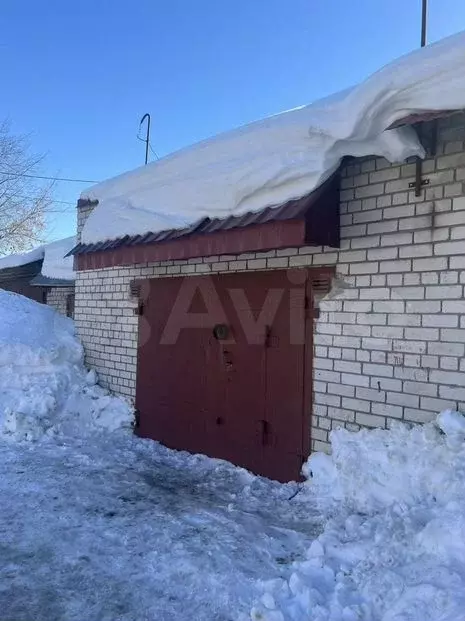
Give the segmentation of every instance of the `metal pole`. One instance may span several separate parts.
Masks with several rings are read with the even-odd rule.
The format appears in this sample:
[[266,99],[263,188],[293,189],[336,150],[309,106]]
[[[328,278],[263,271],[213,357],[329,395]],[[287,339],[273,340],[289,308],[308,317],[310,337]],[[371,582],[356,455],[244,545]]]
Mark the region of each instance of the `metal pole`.
[[147,120],[147,127],[145,143],[146,143],[145,158],[145,166],[148,162],[149,147],[150,141],[150,129],[151,117],[149,113],[147,113],[141,118],[140,125],[141,126],[145,120],[146,118]]
[[[428,4],[428,0],[422,0],[422,7],[421,30],[421,47],[424,47],[426,45],[427,33],[427,22]],[[422,160],[418,157],[416,161],[415,190],[415,196],[420,196],[422,189]],[[421,142],[422,135],[421,125],[418,128],[418,136]]]
[[428,0],[422,0],[422,11],[421,34],[421,47],[424,47],[426,45],[427,33],[427,22],[428,4]]

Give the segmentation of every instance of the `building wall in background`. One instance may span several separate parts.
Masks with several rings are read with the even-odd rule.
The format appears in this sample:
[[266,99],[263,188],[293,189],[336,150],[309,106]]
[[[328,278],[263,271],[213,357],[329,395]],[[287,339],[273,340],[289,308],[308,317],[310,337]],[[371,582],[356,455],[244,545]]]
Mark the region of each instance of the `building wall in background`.
[[46,301],[47,305],[53,307],[58,312],[67,316],[73,316],[72,309],[74,305],[70,309],[70,296],[74,297],[74,293],[75,289],[73,285],[69,287],[54,287],[50,288],[47,294]]

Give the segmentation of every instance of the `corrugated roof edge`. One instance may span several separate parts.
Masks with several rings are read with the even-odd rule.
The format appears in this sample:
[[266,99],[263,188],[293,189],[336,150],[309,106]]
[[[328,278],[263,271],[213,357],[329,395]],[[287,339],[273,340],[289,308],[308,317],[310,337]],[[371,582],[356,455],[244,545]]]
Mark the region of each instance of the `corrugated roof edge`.
[[65,279],[53,278],[47,277],[39,274],[31,280],[30,283],[31,286],[56,287],[72,287],[75,283],[75,279]]
[[[194,235],[204,235],[273,222],[299,219],[304,217],[311,206],[317,202],[334,180],[336,172],[327,180],[311,193],[298,199],[291,200],[281,205],[268,207],[255,212],[250,212],[240,215],[231,215],[225,218],[213,218],[205,217],[197,221],[189,227],[177,229],[170,229],[157,232],[149,232],[141,235],[125,236],[118,239],[88,244],[78,243],[66,256],[70,256],[117,249],[123,247],[172,241]],[[79,199],[78,204],[95,204],[99,201],[90,201],[86,199]]]

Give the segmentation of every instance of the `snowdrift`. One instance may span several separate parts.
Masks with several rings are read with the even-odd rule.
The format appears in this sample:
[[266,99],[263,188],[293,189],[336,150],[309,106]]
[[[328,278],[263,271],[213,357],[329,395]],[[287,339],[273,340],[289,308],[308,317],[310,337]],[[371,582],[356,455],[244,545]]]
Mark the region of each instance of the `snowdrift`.
[[0,435],[17,440],[36,440],[43,436],[60,434],[71,435],[91,433],[99,429],[110,431],[121,428],[130,428],[133,414],[127,404],[120,399],[111,396],[96,384],[95,373],[87,371],[83,364],[83,350],[74,333],[74,325],[72,321],[49,308],[22,296],[0,290]]
[[335,171],[344,156],[379,155],[398,162],[415,155],[424,156],[424,151],[410,126],[388,130],[395,122],[417,112],[465,109],[465,31],[393,61],[356,87],[306,106],[267,118],[217,136],[87,189],[81,194],[82,198],[97,199],[99,204],[90,215],[84,227],[82,242],[91,243],[189,225],[206,216],[221,217],[257,210],[298,198],[312,191]]
[[331,433],[332,457],[318,453],[310,457],[305,469],[310,478],[301,502],[314,501],[326,517],[327,523],[323,533],[310,546],[306,558],[295,562],[286,577],[262,583],[263,596],[250,615],[256,621],[464,621],[465,612],[465,417],[456,412],[446,411],[439,415],[435,424],[411,427],[399,424],[390,430],[363,430],[357,433],[340,430]]

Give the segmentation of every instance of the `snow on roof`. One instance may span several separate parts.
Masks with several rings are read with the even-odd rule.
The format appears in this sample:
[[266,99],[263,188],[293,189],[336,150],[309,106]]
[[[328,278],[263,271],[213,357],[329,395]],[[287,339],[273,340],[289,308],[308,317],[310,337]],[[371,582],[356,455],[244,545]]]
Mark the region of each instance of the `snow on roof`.
[[81,198],[96,199],[100,202],[87,219],[82,235],[82,243],[92,243],[187,225],[205,216],[224,217],[283,203],[310,193],[336,170],[344,156],[382,155],[391,161],[401,161],[410,156],[424,156],[424,151],[411,127],[401,127],[386,131],[393,123],[412,114],[428,111],[457,110],[465,108],[465,31],[403,56],[376,72],[360,85],[306,106],[267,118],[209,139],[170,155],[158,161],[93,186],[82,193]]
[[44,259],[42,267],[41,274],[46,277],[56,279],[75,280],[75,273],[73,269],[73,257],[64,257],[76,244],[76,237],[72,236],[49,244],[44,247]]
[[76,244],[76,238],[73,236],[49,244],[40,246],[34,250],[21,254],[15,254],[0,258],[0,270],[10,268],[20,267],[36,261],[43,260],[41,271],[41,275],[48,278],[74,281],[75,277],[75,273],[73,270],[73,257],[64,257]]
[[43,245],[37,248],[32,250],[25,253],[17,254],[13,254],[0,258],[0,270],[9,268],[13,268],[18,267],[32,263],[43,259],[44,253]]

